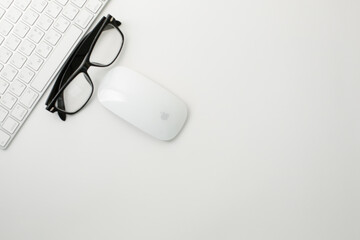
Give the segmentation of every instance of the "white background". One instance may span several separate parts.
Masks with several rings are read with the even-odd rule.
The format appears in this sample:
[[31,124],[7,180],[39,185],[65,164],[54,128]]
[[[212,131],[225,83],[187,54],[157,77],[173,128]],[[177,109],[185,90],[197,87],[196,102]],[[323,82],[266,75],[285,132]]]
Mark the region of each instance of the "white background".
[[[126,36],[126,46],[116,65],[127,66],[153,79],[183,99],[191,111],[189,120],[181,135],[171,143],[160,142],[139,131],[102,108],[95,98],[84,110],[64,123],[44,109],[45,96],[40,102],[8,150],[0,152],[0,240],[96,240],[100,239],[153,240],[217,240],[221,239],[272,240],[320,240],[360,240],[360,136],[360,52],[360,1],[342,0],[222,0],[183,0],[179,1],[159,0],[112,0],[102,14],[110,13],[123,22],[122,29]],[[92,75],[97,87],[107,70],[93,70]]]

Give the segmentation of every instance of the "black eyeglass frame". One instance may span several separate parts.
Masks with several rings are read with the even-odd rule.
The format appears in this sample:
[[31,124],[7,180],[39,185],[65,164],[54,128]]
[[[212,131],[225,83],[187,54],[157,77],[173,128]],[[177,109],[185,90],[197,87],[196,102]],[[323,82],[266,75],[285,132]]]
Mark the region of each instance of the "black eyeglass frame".
[[[120,54],[122,50],[124,43],[124,36],[122,32],[119,28],[121,22],[117,20],[109,14],[107,17],[103,17],[90,33],[87,34],[78,45],[70,56],[65,64],[60,70],[59,72],[53,88],[46,102],[46,110],[47,110],[53,113],[58,112],[61,119],[64,120],[66,119],[66,114],[72,115],[77,113],[83,109],[87,104],[91,98],[93,94],[94,90],[94,85],[88,73],[88,69],[93,66],[96,67],[107,67],[114,63]],[[107,64],[102,64],[89,61],[94,48],[102,32],[106,30],[110,23],[121,35],[122,41],[120,48],[113,61]],[[89,97],[82,107],[77,110],[73,112],[64,111],[56,106],[56,103],[60,104],[64,104],[63,93],[67,86],[82,72],[91,87],[91,93]],[[87,52],[78,68],[65,80],[65,77],[70,69],[72,64],[76,59],[81,49],[83,51],[82,47],[86,47],[90,42],[90,46],[87,51]]]

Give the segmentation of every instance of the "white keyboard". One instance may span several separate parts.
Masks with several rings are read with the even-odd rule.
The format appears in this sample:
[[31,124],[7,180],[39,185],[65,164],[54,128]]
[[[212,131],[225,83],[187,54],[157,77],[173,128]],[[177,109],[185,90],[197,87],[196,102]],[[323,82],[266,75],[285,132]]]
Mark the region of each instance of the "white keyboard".
[[70,53],[86,32],[109,0],[0,0],[0,149],[6,149],[37,103]]

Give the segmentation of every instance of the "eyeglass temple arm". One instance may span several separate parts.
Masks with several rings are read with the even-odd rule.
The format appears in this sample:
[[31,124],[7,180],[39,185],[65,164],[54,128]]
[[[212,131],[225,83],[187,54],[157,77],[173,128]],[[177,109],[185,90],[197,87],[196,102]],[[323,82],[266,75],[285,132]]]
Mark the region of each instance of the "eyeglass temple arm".
[[[64,101],[63,92],[59,97],[57,101],[58,107],[62,109],[65,109],[65,105]],[[62,112],[59,111],[57,112],[59,117],[62,121],[66,121],[66,114]]]
[[[117,27],[121,26],[121,22],[117,20],[115,20],[114,23],[114,25],[118,26]],[[112,29],[110,24],[109,24],[105,26],[104,30],[106,31],[107,30],[111,30]]]

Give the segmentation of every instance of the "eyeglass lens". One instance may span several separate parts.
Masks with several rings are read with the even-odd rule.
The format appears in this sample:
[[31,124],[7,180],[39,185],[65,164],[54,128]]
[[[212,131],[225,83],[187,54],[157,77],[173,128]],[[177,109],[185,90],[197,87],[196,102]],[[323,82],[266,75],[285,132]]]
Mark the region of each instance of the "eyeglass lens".
[[70,83],[64,90],[62,95],[63,103],[59,104],[59,100],[57,103],[56,107],[61,110],[63,111],[70,112],[75,112],[79,110],[88,100],[91,96],[93,87],[85,73],[79,73]]
[[108,23],[107,30],[101,32],[101,34],[98,39],[90,56],[90,62],[95,64],[108,65],[112,63],[116,58],[118,56],[119,52],[121,49],[122,41],[122,37],[118,29],[111,24],[109,24]]

